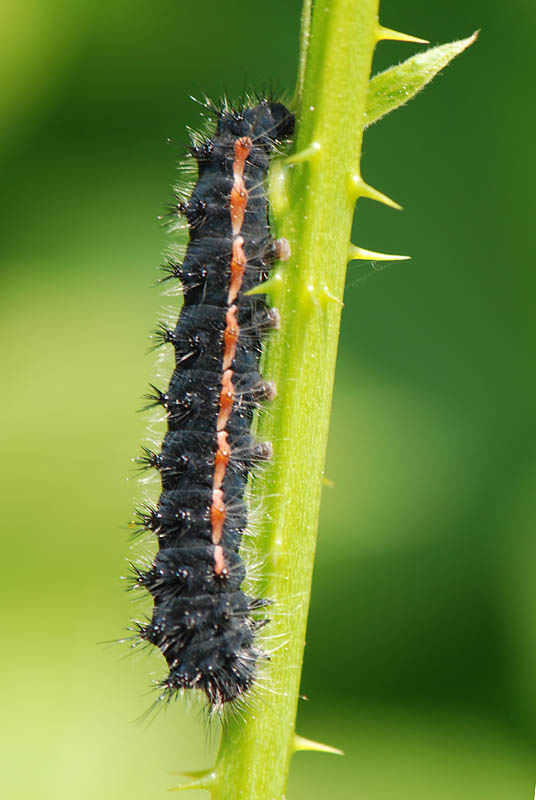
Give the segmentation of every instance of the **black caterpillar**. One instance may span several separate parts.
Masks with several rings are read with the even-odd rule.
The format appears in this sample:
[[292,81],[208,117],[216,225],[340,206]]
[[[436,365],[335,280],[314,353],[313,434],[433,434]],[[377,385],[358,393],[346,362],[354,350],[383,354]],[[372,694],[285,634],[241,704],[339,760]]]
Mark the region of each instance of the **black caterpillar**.
[[158,332],[160,342],[174,345],[176,365],[166,391],[152,387],[151,403],[166,408],[168,429],[159,454],[145,449],[141,462],[161,472],[162,491],[157,507],[139,511],[142,527],[158,536],[158,552],[148,571],[135,570],[135,584],[145,587],[155,599],[151,622],[139,625],[139,637],[161,649],[170,670],[161,685],[165,697],[188,687],[203,690],[213,708],[243,696],[255,680],[258,661],[264,654],[254,641],[256,630],[267,621],[257,616],[270,602],[247,596],[241,588],[246,572],[238,551],[248,518],[244,495],[249,473],[258,462],[271,457],[271,444],[257,444],[250,434],[253,411],[260,401],[271,399],[276,389],[258,373],[262,341],[269,328],[277,327],[278,313],[268,308],[263,295],[246,296],[248,291],[266,279],[273,261],[288,258],[288,242],[270,237],[267,200],[264,186],[271,155],[280,141],[291,135],[295,119],[282,104],[265,100],[253,106],[235,109],[211,107],[217,118],[216,134],[190,149],[198,165],[198,180],[188,201],[176,203],[175,212],[186,217],[190,239],[182,265],[171,258],[165,266],[170,276],[181,280],[185,299],[174,331],[162,325]]

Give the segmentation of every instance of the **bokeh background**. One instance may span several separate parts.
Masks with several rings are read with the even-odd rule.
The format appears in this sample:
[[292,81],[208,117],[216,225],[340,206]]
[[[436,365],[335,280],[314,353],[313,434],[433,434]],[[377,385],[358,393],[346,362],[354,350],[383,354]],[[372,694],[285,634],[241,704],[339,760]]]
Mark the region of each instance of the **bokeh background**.
[[[363,200],[358,207],[354,240],[366,248],[413,254],[413,260],[376,270],[368,263],[350,265],[326,473],[336,486],[325,490],[303,684],[299,732],[345,749],[345,758],[307,753],[294,758],[288,799],[336,797],[364,800],[529,800],[536,780],[536,689],[534,353],[534,253],[535,119],[533,62],[536,7],[530,0],[496,0],[384,1],[383,23],[442,43],[482,28],[481,38],[417,99],[366,132],[363,167],[364,178],[405,205],[403,214]],[[101,644],[119,638],[134,610],[121,582],[129,552],[127,524],[138,489],[128,478],[146,422],[136,409],[153,368],[146,342],[163,300],[152,286],[165,237],[159,220],[186,139],[185,124],[199,124],[199,111],[188,94],[217,96],[271,84],[291,90],[296,68],[300,2],[285,0],[245,5],[242,0],[93,1],[3,0],[0,27],[1,294],[2,410],[3,635],[0,790],[3,798],[131,800],[162,797],[175,780],[170,771],[208,766],[216,743],[198,714],[179,702],[147,725],[132,722],[151,704],[150,677],[160,671],[160,656],[124,658],[127,648]],[[376,71],[417,51],[411,45],[384,43],[377,50]]]

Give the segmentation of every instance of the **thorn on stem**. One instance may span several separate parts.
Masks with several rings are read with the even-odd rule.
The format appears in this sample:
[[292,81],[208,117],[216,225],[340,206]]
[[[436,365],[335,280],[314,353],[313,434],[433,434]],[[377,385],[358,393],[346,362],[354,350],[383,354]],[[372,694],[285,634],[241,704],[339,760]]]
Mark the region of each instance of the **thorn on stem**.
[[350,244],[348,250],[348,261],[357,260],[388,261],[403,260],[407,260],[412,257],[404,255],[386,254],[365,249],[352,244]]
[[424,39],[390,29],[383,26],[379,25],[377,30],[376,37],[377,41],[390,40],[415,43],[423,44],[427,44],[430,42]]
[[294,736],[294,746],[293,748],[294,752],[303,751],[314,751],[335,754],[340,755],[344,755],[343,751],[337,748],[304,738],[296,734]]
[[350,190],[356,199],[360,197],[366,197],[386,205],[397,210],[402,210],[402,206],[387,196],[366,183],[358,173],[350,177],[349,186]]

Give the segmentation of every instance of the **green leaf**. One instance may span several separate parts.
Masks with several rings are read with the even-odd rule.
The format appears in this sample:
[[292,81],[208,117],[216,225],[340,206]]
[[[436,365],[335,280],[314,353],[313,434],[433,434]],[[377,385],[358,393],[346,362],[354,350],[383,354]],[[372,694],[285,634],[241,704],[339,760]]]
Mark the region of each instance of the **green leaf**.
[[367,99],[365,127],[369,126],[390,112],[406,103],[420,91],[433,79],[435,75],[475,41],[478,35],[478,30],[470,37],[432,48],[416,55],[403,62],[376,75],[370,80]]

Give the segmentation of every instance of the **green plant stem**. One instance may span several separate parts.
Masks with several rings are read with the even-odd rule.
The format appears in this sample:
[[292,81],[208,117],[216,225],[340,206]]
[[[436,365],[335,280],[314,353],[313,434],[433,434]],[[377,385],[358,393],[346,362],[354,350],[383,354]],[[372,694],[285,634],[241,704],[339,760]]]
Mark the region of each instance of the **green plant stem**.
[[252,496],[262,498],[263,518],[259,535],[262,575],[260,580],[262,595],[274,600],[263,646],[272,652],[270,660],[261,668],[260,687],[248,711],[225,718],[218,761],[206,785],[217,800],[272,800],[283,797],[292,753],[305,747],[295,744],[295,724],[321,494],[350,231],[356,197],[370,193],[359,177],[360,152],[372,55],[377,41],[378,0],[325,0],[314,5],[310,35],[301,36],[308,53],[302,52],[300,79],[297,91],[297,131],[295,152],[276,173],[272,196],[277,235],[288,238],[292,254],[287,264],[278,266],[267,287],[272,304],[280,309],[282,329],[271,337],[264,364],[264,375],[275,382],[279,393],[272,406],[260,415],[257,437],[274,442],[274,462],[256,479]]

